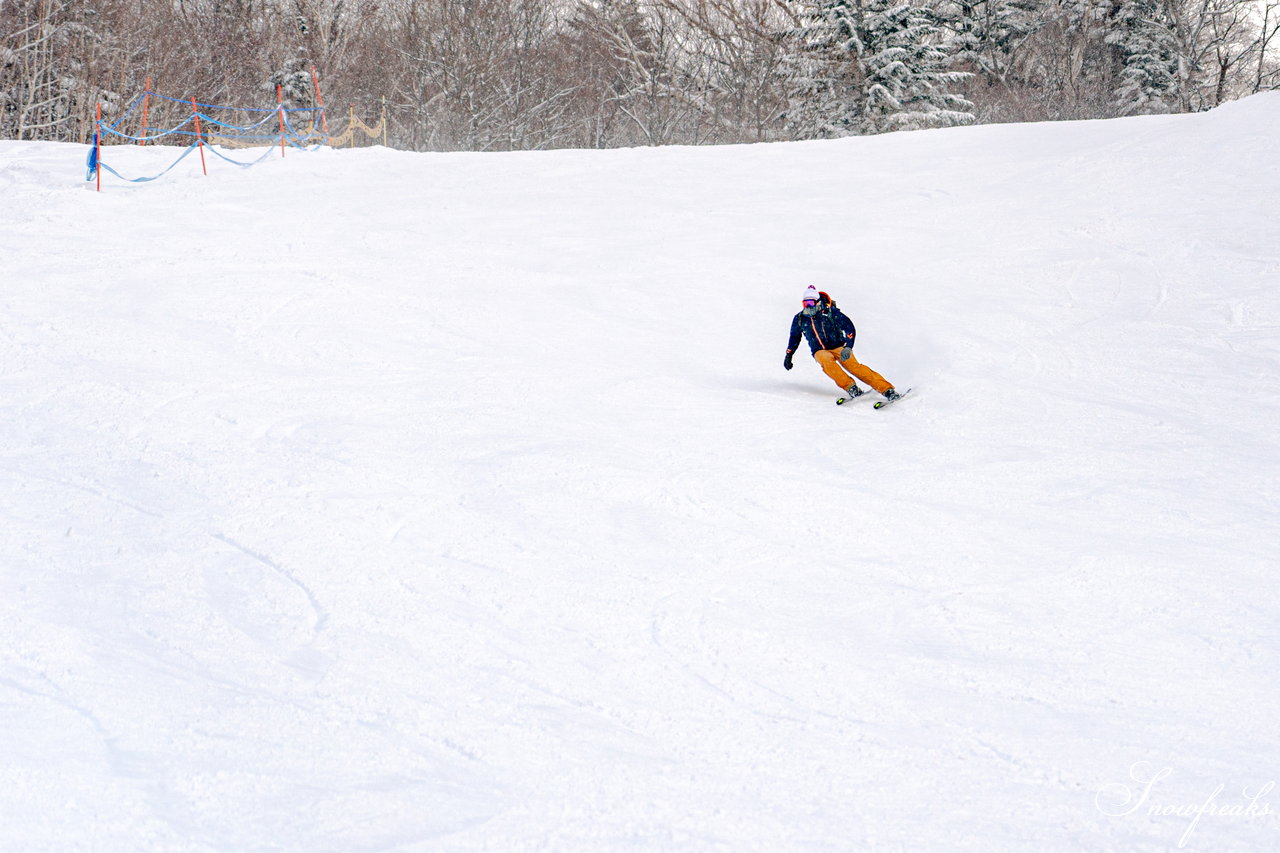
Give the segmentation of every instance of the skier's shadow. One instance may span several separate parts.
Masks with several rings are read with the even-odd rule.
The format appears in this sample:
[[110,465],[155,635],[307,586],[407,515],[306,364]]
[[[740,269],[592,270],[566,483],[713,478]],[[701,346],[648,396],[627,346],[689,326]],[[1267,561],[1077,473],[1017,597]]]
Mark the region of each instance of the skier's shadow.
[[742,381],[734,383],[738,388],[745,392],[776,394],[791,397],[803,396],[822,397],[832,397],[839,393],[835,391],[828,392],[814,386],[778,379],[780,380],[758,380]]

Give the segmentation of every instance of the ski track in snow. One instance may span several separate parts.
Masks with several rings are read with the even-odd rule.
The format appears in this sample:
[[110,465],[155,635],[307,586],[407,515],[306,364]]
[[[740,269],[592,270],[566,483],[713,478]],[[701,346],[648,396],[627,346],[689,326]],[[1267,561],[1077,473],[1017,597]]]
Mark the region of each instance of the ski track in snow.
[[[231,171],[185,163],[159,183],[81,191],[82,146],[0,142],[0,850],[99,851],[683,850],[1272,851],[1280,844],[1280,794],[1264,794],[1271,815],[1160,814],[1153,807],[1236,806],[1280,776],[1274,717],[1280,626],[1274,595],[1280,476],[1280,248],[1280,95],[1265,94],[1200,115],[949,130],[805,144],[488,155],[329,150]],[[913,393],[903,406],[833,405],[838,392],[803,352],[782,371],[786,327],[808,283],[830,291],[858,324],[858,357]],[[143,174],[172,154],[168,148],[107,148],[115,167]]]

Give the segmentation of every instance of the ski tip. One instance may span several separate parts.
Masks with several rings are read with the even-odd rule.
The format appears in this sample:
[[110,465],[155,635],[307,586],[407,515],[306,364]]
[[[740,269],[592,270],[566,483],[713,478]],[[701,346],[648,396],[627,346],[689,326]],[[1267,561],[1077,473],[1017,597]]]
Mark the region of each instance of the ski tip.
[[904,391],[900,392],[898,396],[893,400],[884,400],[878,401],[874,404],[873,408],[878,410],[904,398],[913,390],[909,388]]

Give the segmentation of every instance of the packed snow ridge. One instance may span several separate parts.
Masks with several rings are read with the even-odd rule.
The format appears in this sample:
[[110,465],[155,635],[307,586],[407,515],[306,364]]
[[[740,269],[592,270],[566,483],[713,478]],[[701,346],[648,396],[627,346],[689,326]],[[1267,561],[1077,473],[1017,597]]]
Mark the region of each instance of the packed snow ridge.
[[[1082,123],[976,127],[800,144],[501,154],[411,154],[378,148],[289,154],[245,171],[190,158],[161,181],[82,190],[84,146],[0,142],[0,849],[18,851],[798,850],[1261,851],[1280,847],[1278,696],[1280,475],[1280,94],[1264,94],[1203,114]],[[913,395],[888,409],[833,404],[838,391],[802,349],[791,373],[781,368],[789,324],[808,285],[829,292],[857,325],[856,355]],[[175,148],[106,148],[122,174],[154,174]]]

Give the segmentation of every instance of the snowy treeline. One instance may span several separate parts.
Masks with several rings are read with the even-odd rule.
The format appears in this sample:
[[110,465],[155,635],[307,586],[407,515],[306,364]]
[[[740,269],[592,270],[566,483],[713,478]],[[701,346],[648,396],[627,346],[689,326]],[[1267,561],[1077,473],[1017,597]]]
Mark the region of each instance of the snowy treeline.
[[[108,118],[122,110],[152,76],[157,91],[231,104],[269,104],[279,82],[292,106],[312,106],[310,66],[318,67],[328,108],[375,119],[386,96],[392,145],[405,148],[486,150],[708,143],[825,137],[969,122],[1017,121],[1200,110],[1252,92],[1280,87],[1280,0],[415,0],[0,0],[0,138],[86,140],[98,101]],[[166,122],[161,105],[152,126]]]

